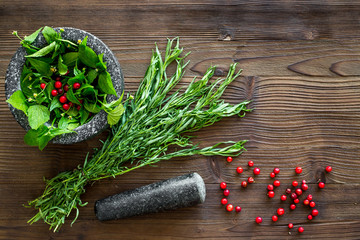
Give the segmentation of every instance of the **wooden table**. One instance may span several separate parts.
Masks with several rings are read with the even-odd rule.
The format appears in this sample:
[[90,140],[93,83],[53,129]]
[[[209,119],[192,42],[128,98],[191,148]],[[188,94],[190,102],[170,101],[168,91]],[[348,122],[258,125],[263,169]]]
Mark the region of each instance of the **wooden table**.
[[[189,238],[220,239],[240,238],[251,239],[360,239],[360,77],[360,6],[358,1],[243,1],[190,0],[176,1],[97,1],[93,0],[61,1],[34,1],[2,0],[0,4],[0,191],[0,239],[185,239]],[[14,119],[5,103],[4,76],[10,59],[20,43],[11,33],[16,30],[23,36],[45,25],[76,27],[93,33],[105,42],[116,55],[124,71],[126,91],[135,92],[147,66],[156,41],[162,49],[168,37],[180,36],[182,47],[192,52],[188,58],[191,62],[182,83],[186,84],[195,76],[199,76],[211,65],[219,66],[217,75],[224,75],[230,63],[237,61],[244,72],[226,91],[225,100],[234,103],[251,98],[254,110],[244,118],[231,117],[196,133],[196,141],[205,146],[221,141],[248,139],[247,151],[229,164],[224,157],[208,157],[196,156],[159,163],[156,167],[145,167],[119,177],[100,181],[88,188],[83,200],[89,202],[88,206],[81,208],[79,220],[70,228],[72,214],[59,233],[50,232],[46,224],[39,222],[30,226],[26,222],[36,213],[22,205],[40,195],[44,189],[43,176],[50,178],[62,171],[73,169],[84,160],[85,154],[100,144],[98,140],[106,138],[106,133],[92,140],[68,146],[50,144],[44,151],[25,145],[23,139],[25,132]],[[180,210],[101,223],[95,218],[93,207],[95,200],[126,190],[193,171],[197,171],[204,178],[207,188],[207,198],[204,204]],[[320,214],[312,222],[305,219],[311,210],[300,204],[294,212],[288,211],[288,204],[280,203],[280,195],[292,180],[307,180]],[[228,200],[244,209],[239,214],[226,212],[220,202],[222,195],[218,185],[222,181],[227,181],[231,194]],[[281,183],[274,200],[266,197],[266,186],[273,181],[268,176],[274,167],[282,169],[278,177]],[[262,170],[255,182],[246,189],[241,189],[240,182],[252,174],[245,166],[250,159]],[[271,223],[271,217],[279,206],[284,206],[286,213],[275,223]],[[319,191],[316,185],[318,180],[326,181],[326,188]],[[293,169],[300,165],[303,169],[301,176],[295,176]],[[246,170],[240,176],[235,173],[236,166],[243,166]],[[254,223],[255,216],[262,216],[264,220],[260,226]],[[329,164],[334,171],[325,175],[324,168]],[[302,225],[306,231],[300,235],[295,230]],[[295,223],[295,228],[289,232],[287,226],[289,222]]]

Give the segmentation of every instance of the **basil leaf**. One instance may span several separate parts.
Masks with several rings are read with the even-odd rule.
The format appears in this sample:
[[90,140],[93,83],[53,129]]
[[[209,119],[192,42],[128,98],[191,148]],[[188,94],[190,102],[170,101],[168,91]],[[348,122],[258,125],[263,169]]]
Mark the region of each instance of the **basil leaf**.
[[68,66],[74,66],[76,62],[76,61],[78,58],[78,52],[70,52],[63,55],[63,63]]
[[75,107],[71,107],[67,112],[67,114],[73,117],[77,116],[79,113],[79,112]]
[[56,45],[56,42],[52,42],[49,46],[48,44],[47,46],[42,48],[36,52],[30,55],[29,55],[24,56],[28,58],[31,57],[41,57],[46,55],[53,51]]
[[50,135],[53,137],[64,134],[68,133],[72,133],[73,131],[65,129],[55,128],[50,130]]
[[68,122],[68,118],[64,117],[60,117],[62,118],[60,119],[58,124],[58,128],[62,129],[66,129],[69,123]]
[[70,85],[72,85],[77,82],[81,84],[82,83],[84,82],[85,78],[84,74],[81,72],[80,74],[76,75],[76,76],[69,79],[67,83]]
[[62,61],[61,55],[59,55],[58,60],[58,71],[60,75],[65,75],[67,73],[68,69],[68,67],[64,64],[63,63],[63,59]]
[[32,129],[37,129],[42,125],[47,122],[50,118],[50,112],[47,107],[46,107],[42,105],[33,105],[28,108],[28,118],[29,124]]
[[49,44],[59,38],[59,34],[52,28],[47,26],[46,25],[42,31],[42,33],[45,39]]
[[67,128],[67,129],[72,130],[78,127],[79,125],[79,123],[70,123]]
[[85,123],[89,116],[89,112],[83,107],[82,107],[79,112],[80,116],[80,124],[83,125]]
[[101,108],[95,103],[91,103],[86,100],[88,99],[85,99],[84,104],[85,109],[90,112],[95,113],[97,113],[101,111]]
[[89,84],[90,84],[95,80],[98,75],[98,73],[95,69],[91,69],[91,71],[90,69],[87,75],[87,79]]
[[27,58],[27,59],[34,68],[40,73],[46,76],[50,76],[52,75],[52,71],[50,69],[50,64],[47,63],[33,58]]
[[113,84],[111,80],[111,77],[109,73],[105,71],[105,72],[100,73],[98,81],[98,85],[101,90],[105,93],[108,94],[112,94],[116,96],[117,96],[117,94],[113,86]]
[[6,102],[12,105],[13,107],[22,111],[27,115],[28,107],[25,96],[21,90],[17,90],[19,91],[14,92]]
[[23,41],[29,44],[32,44],[36,39],[40,32],[42,28],[42,27],[40,28],[36,31],[30,35],[25,37]]
[[104,53],[103,53],[99,55],[98,56],[99,61],[96,65],[96,67],[102,71],[106,70],[107,69],[106,62],[104,64],[103,59],[103,57]]
[[97,54],[89,47],[86,46],[88,36],[86,36],[84,40],[79,44],[79,58],[81,61],[81,62],[90,67],[95,68],[96,68],[96,65],[99,61]]
[[120,119],[125,110],[122,104],[121,104],[114,108],[113,110],[109,111],[107,116],[107,120],[110,126],[111,127],[119,122]]
[[38,130],[30,129],[26,134],[24,137],[24,141],[27,145],[32,146],[38,146]]
[[68,91],[66,96],[69,101],[75,103],[79,105],[81,105],[81,104],[74,94],[73,91],[73,90],[71,87]]
[[53,98],[52,102],[51,100],[50,108],[50,112],[54,110],[56,108],[61,108],[62,106],[58,99],[59,98]]
[[51,140],[56,136],[53,136],[49,134],[46,134],[38,138],[38,146],[40,150],[43,150],[50,140]]

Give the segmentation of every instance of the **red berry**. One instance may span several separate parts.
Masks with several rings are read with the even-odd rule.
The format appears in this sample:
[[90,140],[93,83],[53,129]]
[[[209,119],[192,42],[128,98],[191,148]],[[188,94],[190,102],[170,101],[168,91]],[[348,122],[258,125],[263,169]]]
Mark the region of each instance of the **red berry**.
[[332,167],[331,166],[327,166],[325,169],[326,172],[330,173],[332,171]]
[[296,209],[296,205],[295,204],[291,204],[290,207],[291,210],[295,210]]
[[312,208],[316,206],[314,205],[316,205],[314,201],[311,201],[309,204],[309,206]]
[[60,103],[66,103],[67,102],[67,98],[65,96],[61,96],[59,99]]
[[300,167],[296,167],[295,170],[296,174],[301,174],[302,172],[302,168]]
[[319,213],[317,209],[313,209],[311,215],[315,217],[315,215],[316,217]]
[[227,185],[225,182],[221,182],[220,185],[221,190],[222,189],[226,189]]
[[312,220],[313,218],[313,216],[311,215],[309,215],[307,216],[308,220]]
[[78,99],[78,100],[82,105],[83,103],[83,99]]
[[236,171],[239,175],[240,174],[243,172],[243,168],[241,167],[237,167]]
[[60,81],[56,81],[54,85],[56,89],[57,88],[58,89],[62,87],[62,83]]
[[73,84],[73,88],[75,89],[79,89],[81,87],[80,83],[77,83],[77,82]]
[[287,193],[285,194],[290,194],[291,193],[291,189],[289,188],[288,189],[287,188],[285,192]]
[[297,181],[293,181],[292,184],[292,186],[296,187],[297,185],[298,187],[298,182]]
[[270,184],[267,186],[268,191],[269,190],[270,191],[274,190],[274,186]]
[[273,172],[276,174],[279,174],[280,173],[280,169],[278,168],[274,168]]
[[224,196],[229,196],[230,192],[228,189],[225,189],[223,192]]
[[304,191],[308,190],[308,185],[306,184],[302,184],[301,189],[302,187],[303,192]]
[[298,196],[302,195],[302,190],[299,188],[295,190],[295,192]]
[[57,78],[56,76],[56,81],[60,81],[61,79],[62,78],[58,76]]
[[292,193],[291,196],[291,198],[295,200],[295,199],[299,198],[298,197],[296,193]]
[[229,156],[228,158],[227,156],[227,162],[230,162],[228,163],[232,162],[233,158]]
[[76,107],[77,111],[80,111],[81,107],[82,106],[78,105]]
[[321,182],[319,182],[318,187],[322,189],[323,188],[325,187],[325,183]]
[[242,187],[245,188],[247,187],[247,182],[246,181],[242,181],[241,184]]
[[304,232],[304,228],[303,227],[299,227],[298,230],[299,234],[300,233]]
[[254,166],[254,162],[253,161],[249,161],[248,164],[249,168],[250,167]]
[[61,88],[59,88],[58,91],[59,94],[62,94],[63,93],[63,89]]
[[260,217],[256,217],[255,222],[258,224],[262,223],[262,218]]
[[69,85],[67,84],[65,85],[64,86],[64,90],[67,92],[69,89]]
[[233,211],[234,208],[232,204],[229,204],[226,206],[226,210],[230,212]]
[[225,198],[224,197],[221,201],[222,206],[223,205],[226,205],[228,202],[229,201]]
[[65,103],[66,104],[62,104],[64,105],[62,106],[64,110],[66,110],[67,111],[70,107],[70,105]]
[[306,184],[306,180],[302,180],[302,184]]
[[292,201],[296,204],[298,204],[300,200],[297,198]]
[[310,202],[313,198],[311,194],[310,193],[307,197],[307,198]]
[[45,89],[46,85],[45,83],[41,83],[40,86],[41,89]]
[[51,95],[55,97],[56,96],[58,95],[58,91],[54,89],[54,90],[51,91]]
[[69,70],[66,70],[68,71],[64,74],[67,75],[69,74]]
[[307,199],[306,198],[303,202],[304,205],[309,205],[310,201]]
[[280,197],[281,201],[286,201],[287,197],[286,195],[281,195],[281,199]]
[[273,172],[271,172],[270,175],[271,178],[273,178],[277,175]]
[[279,180],[275,180],[273,183],[273,184],[275,187],[279,187],[280,185],[280,181]]
[[254,183],[254,178],[253,177],[249,177],[248,179],[248,183]]
[[289,229],[292,229],[293,228],[293,224],[291,223],[289,223],[288,226]]
[[283,208],[278,208],[277,213],[277,214],[281,216],[282,215],[286,212],[285,211]]
[[278,220],[278,216],[274,215],[272,217],[272,221],[275,222]]
[[253,172],[255,176],[256,175],[259,175],[260,173],[260,169],[258,168],[254,168]]
[[241,212],[241,207],[240,206],[236,206],[235,209],[236,212]]
[[275,195],[274,191],[269,191],[268,194],[267,194],[269,198],[273,198]]

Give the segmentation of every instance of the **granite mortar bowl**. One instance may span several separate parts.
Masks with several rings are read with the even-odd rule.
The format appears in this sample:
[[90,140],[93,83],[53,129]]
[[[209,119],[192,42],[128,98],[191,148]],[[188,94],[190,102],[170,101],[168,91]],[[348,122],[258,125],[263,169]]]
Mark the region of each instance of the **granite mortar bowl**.
[[[122,71],[119,63],[112,51],[97,37],[83,30],[69,27],[63,27],[62,38],[69,40],[75,43],[80,39],[82,40],[88,35],[87,45],[94,50],[96,54],[104,53],[103,59],[107,66],[107,70],[111,77],[113,84],[118,96],[121,96],[124,89],[124,81]],[[92,138],[107,128],[107,114],[103,110],[96,114],[89,122],[74,129],[75,133],[68,133],[56,137],[50,142],[60,144],[71,144],[83,141]],[[12,94],[17,90],[21,90],[20,85],[20,78],[25,62],[25,58],[26,52],[24,47],[19,47],[15,54],[13,56],[8,67],[5,78],[5,85],[6,99],[9,99]],[[10,109],[16,120],[25,130],[31,129],[28,122],[27,116],[21,111],[8,104]],[[42,47],[47,44],[41,32],[33,44],[38,47]],[[114,95],[110,95],[106,98],[108,102],[118,99]],[[59,32],[61,28],[53,28],[58,32]]]

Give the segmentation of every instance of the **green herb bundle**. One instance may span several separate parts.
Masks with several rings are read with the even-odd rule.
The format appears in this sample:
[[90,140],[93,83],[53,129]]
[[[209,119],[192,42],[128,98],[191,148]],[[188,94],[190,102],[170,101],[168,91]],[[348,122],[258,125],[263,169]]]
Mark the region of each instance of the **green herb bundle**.
[[[84,192],[87,184],[100,179],[117,176],[138,168],[175,157],[189,156],[195,154],[206,155],[238,156],[244,149],[245,141],[220,143],[210,147],[200,148],[192,143],[186,133],[193,132],[210,125],[225,117],[236,115],[242,117],[250,110],[246,108],[248,101],[233,105],[224,102],[220,98],[226,88],[241,72],[235,73],[236,63],[230,66],[226,79],[219,79],[213,82],[209,82],[216,68],[211,66],[200,80],[193,80],[186,89],[179,90],[170,95],[169,93],[181,79],[184,73],[184,69],[187,64],[180,55],[183,51],[179,46],[179,39],[168,40],[164,60],[157,47],[152,56],[150,64],[140,85],[134,97],[130,95],[123,103],[125,110],[118,124],[113,127],[110,134],[100,149],[95,152],[91,158],[86,157],[84,164],[73,171],[63,172],[51,179],[46,181],[46,188],[42,195],[28,204],[40,211],[28,222],[32,223],[42,219],[50,225],[50,229],[58,230],[72,211],[76,211],[75,221],[79,213],[79,206],[87,205],[81,201],[81,196]],[[168,66],[174,61],[177,65],[175,73],[169,77],[166,70]],[[173,151],[168,151],[169,146],[175,146]],[[221,148],[220,144],[227,145]],[[179,151],[176,147],[182,147]]]

